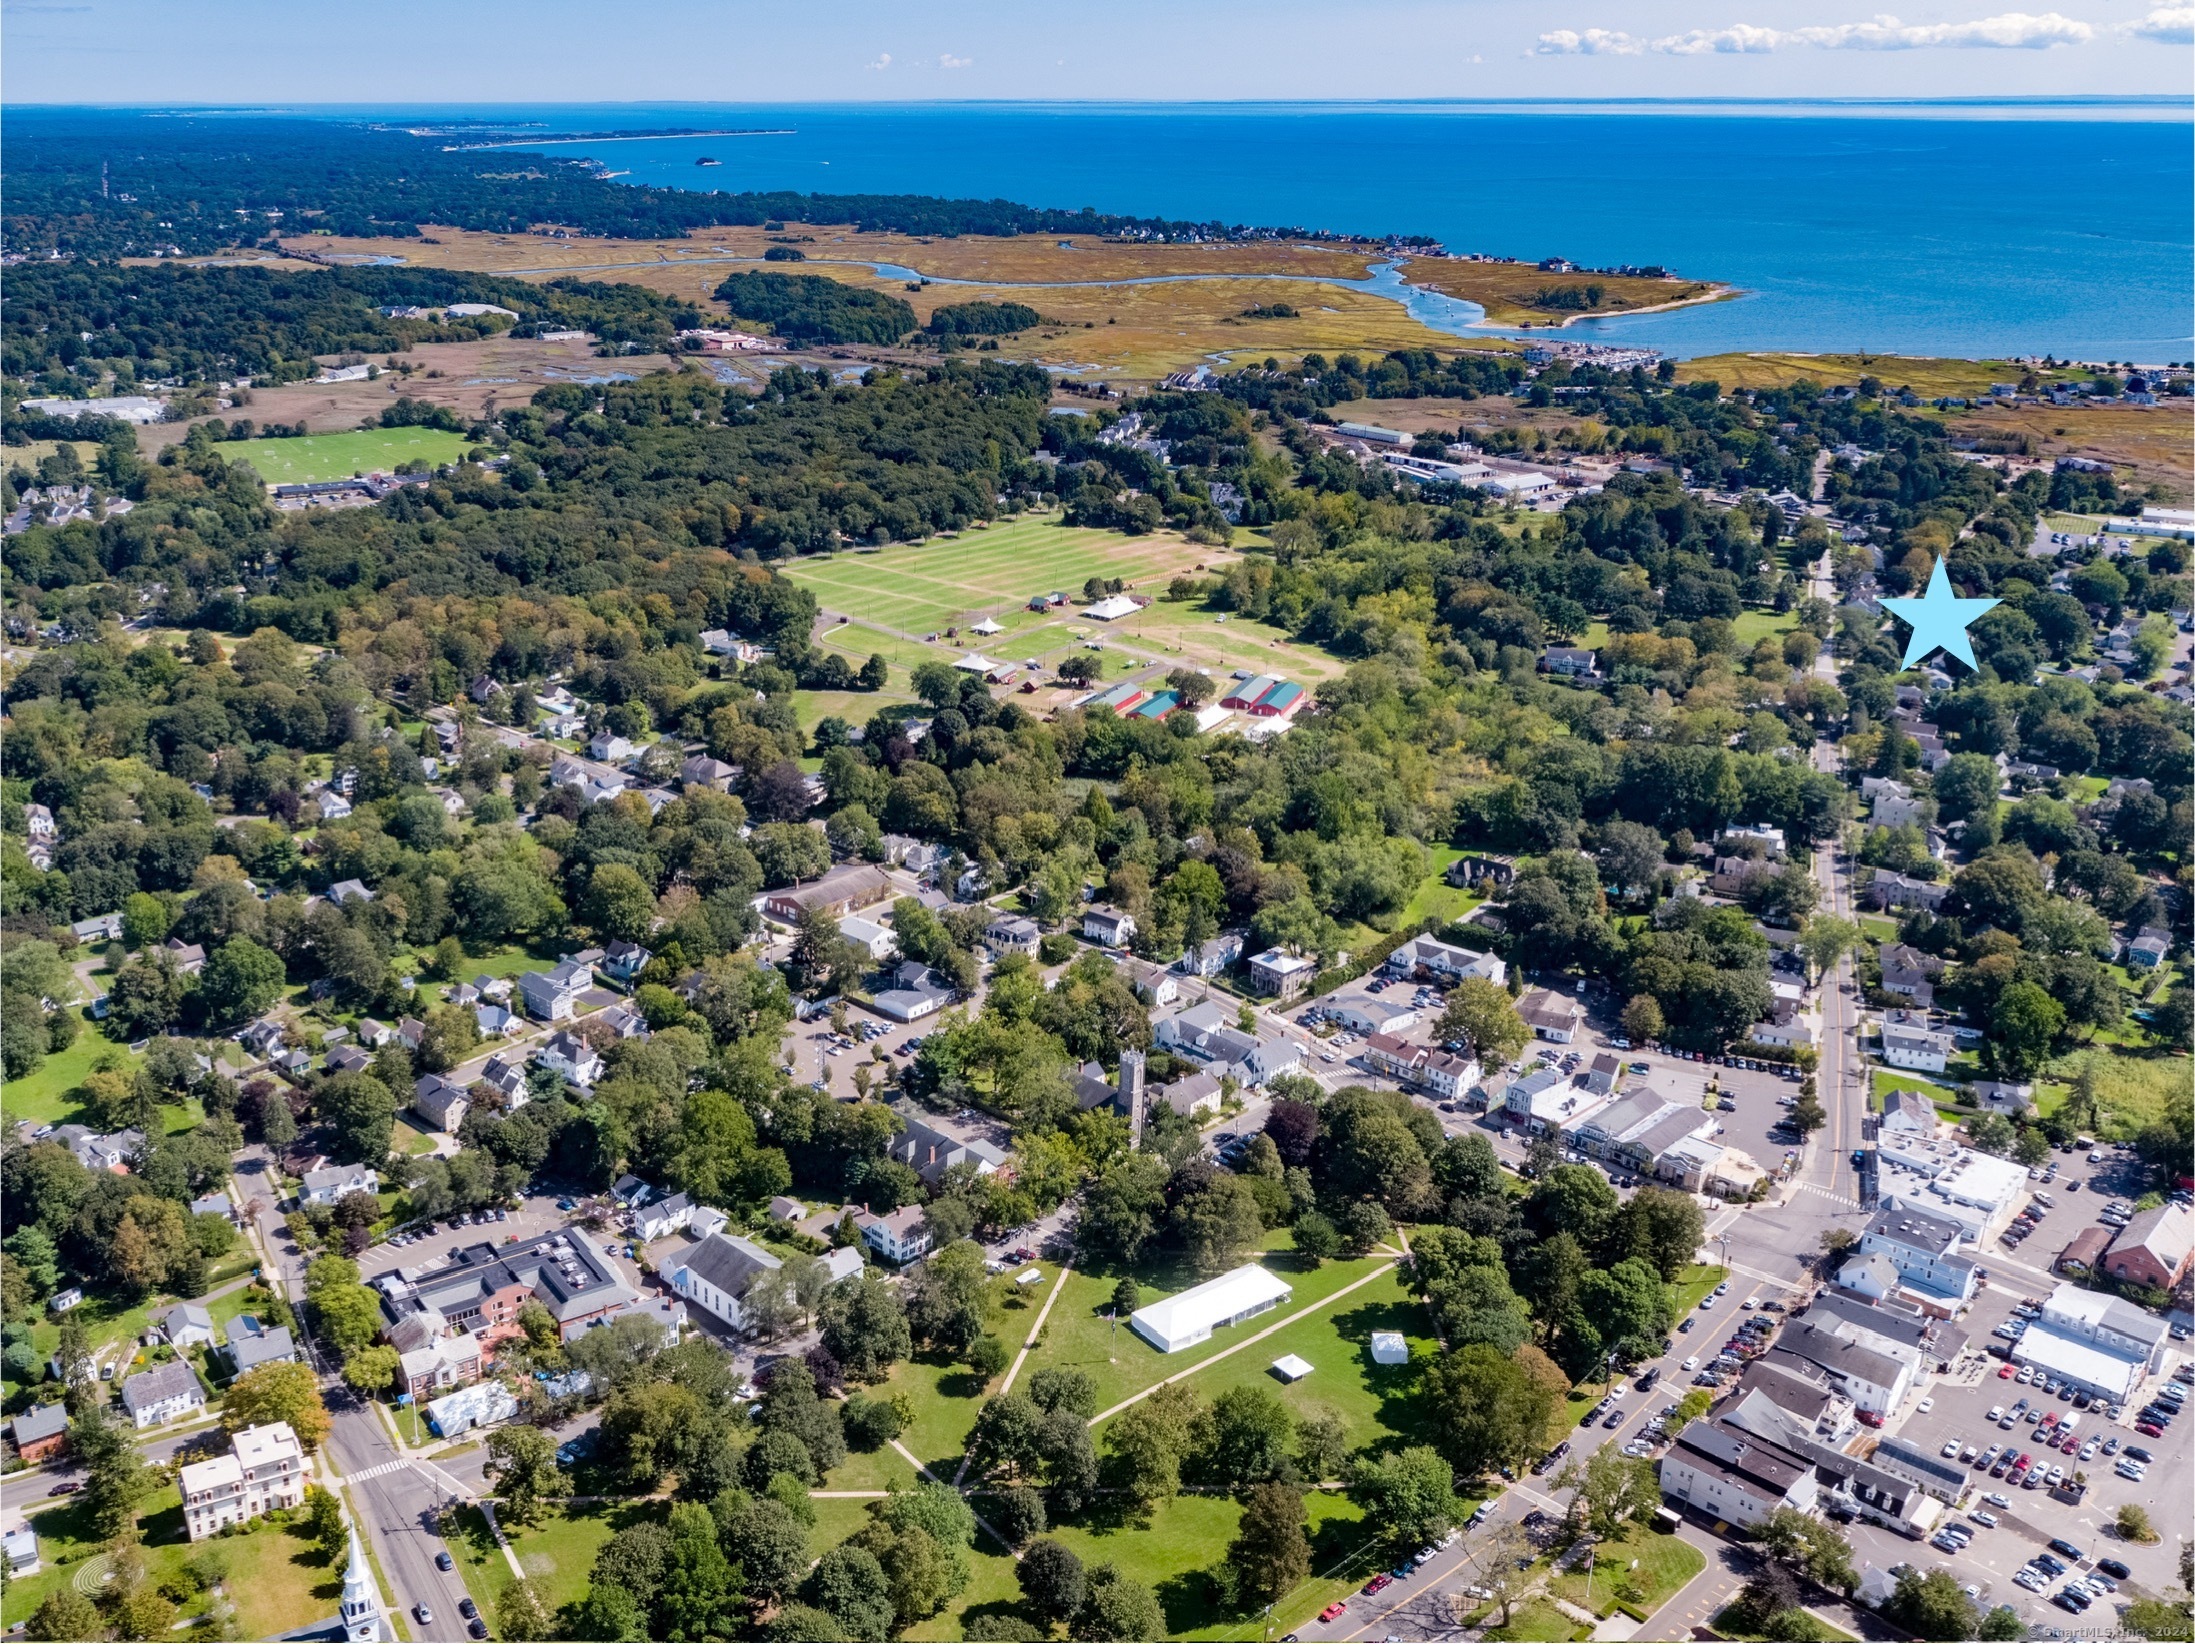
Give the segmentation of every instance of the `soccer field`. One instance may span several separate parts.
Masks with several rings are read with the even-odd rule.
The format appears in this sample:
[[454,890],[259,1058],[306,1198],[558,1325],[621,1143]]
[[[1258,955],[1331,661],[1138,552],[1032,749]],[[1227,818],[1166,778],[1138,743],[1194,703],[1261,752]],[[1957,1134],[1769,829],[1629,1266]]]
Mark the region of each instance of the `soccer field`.
[[1032,596],[1058,590],[1079,606],[1082,586],[1092,576],[1121,579],[1131,585],[1159,582],[1203,565],[1231,563],[1235,556],[1224,550],[1198,546],[1168,532],[1132,537],[1098,529],[1065,527],[1050,518],[1016,520],[923,544],[791,561],[780,566],[786,576],[813,591],[824,610],[922,635],[989,614],[1010,626]]
[[469,443],[463,434],[434,429],[406,427],[276,439],[259,439],[222,447],[223,456],[248,462],[268,485],[340,479],[376,471],[391,472],[400,464],[420,459],[436,466],[460,459]]

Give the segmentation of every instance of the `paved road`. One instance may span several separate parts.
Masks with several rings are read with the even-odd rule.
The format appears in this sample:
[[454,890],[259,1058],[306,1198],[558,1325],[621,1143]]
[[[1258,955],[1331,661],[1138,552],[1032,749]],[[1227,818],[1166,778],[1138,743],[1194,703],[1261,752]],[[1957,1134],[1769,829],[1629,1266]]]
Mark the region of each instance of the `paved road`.
[[[314,1348],[307,1346],[323,1376],[324,1395],[334,1421],[325,1453],[344,1487],[357,1523],[366,1530],[412,1637],[457,1640],[466,1636],[456,1605],[467,1593],[457,1573],[437,1570],[433,1559],[443,1544],[433,1525],[437,1514],[453,1493],[448,1484],[408,1461],[381,1424],[381,1416],[349,1392]],[[276,1207],[281,1196],[272,1176],[272,1161],[255,1145],[240,1153],[235,1175],[246,1197],[259,1202],[257,1231],[276,1278],[294,1305],[303,1299],[303,1260]],[[409,1619],[413,1604],[427,1602],[436,1618],[434,1627],[424,1629]]]

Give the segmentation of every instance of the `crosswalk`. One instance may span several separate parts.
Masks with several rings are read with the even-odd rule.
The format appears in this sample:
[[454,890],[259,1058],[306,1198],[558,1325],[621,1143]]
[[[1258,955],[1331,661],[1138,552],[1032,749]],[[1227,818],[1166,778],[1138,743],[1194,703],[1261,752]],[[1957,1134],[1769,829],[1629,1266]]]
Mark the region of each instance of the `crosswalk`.
[[1862,1207],[1858,1200],[1812,1183],[1803,1181],[1792,1184],[1796,1190],[1806,1192],[1846,1209],[1858,1209]]
[[362,1482],[410,1468],[415,1464],[410,1458],[400,1458],[384,1462],[345,1476],[345,1482]]

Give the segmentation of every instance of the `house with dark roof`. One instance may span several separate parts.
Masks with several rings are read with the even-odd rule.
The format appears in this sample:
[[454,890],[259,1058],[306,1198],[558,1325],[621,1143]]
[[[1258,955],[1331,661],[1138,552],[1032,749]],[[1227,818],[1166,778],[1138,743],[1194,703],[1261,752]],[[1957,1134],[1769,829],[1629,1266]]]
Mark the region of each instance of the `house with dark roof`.
[[193,1415],[205,1407],[204,1389],[191,1365],[177,1361],[151,1367],[127,1378],[122,1387],[122,1402],[138,1430]]
[[230,1326],[227,1354],[237,1376],[263,1364],[294,1361],[300,1356],[291,1330],[286,1326],[263,1327],[252,1330],[241,1330],[237,1327],[245,1321],[239,1319]]
[[1815,1505],[1818,1483],[1814,1464],[1780,1445],[1719,1419],[1688,1424],[1659,1466],[1661,1490],[1666,1499],[1695,1509],[1705,1517],[1750,1528],[1784,1507],[1807,1513]]
[[912,1115],[903,1115],[905,1129],[888,1144],[890,1156],[910,1166],[927,1183],[935,1187],[954,1165],[972,1164],[978,1175],[994,1175],[1008,1164],[1008,1155],[989,1143],[977,1138],[961,1139]]
[[11,1420],[10,1429],[18,1454],[26,1465],[35,1465],[58,1453],[66,1447],[68,1439],[68,1419],[66,1405],[57,1403],[29,1407]]
[[663,1277],[680,1297],[716,1317],[732,1330],[743,1332],[747,1327],[744,1302],[762,1275],[781,1268],[781,1259],[743,1237],[717,1232],[677,1252],[663,1267]]

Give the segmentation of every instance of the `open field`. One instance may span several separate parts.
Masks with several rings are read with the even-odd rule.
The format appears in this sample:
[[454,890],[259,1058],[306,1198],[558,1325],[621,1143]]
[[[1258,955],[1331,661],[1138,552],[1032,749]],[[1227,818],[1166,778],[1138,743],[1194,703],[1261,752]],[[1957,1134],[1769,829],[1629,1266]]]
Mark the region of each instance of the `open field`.
[[224,448],[224,456],[248,462],[269,485],[337,479],[376,471],[391,472],[400,464],[419,460],[437,466],[458,460],[469,444],[462,434],[420,426],[240,442]]
[[67,1050],[49,1055],[35,1071],[0,1086],[0,1112],[9,1124],[26,1120],[36,1124],[55,1124],[72,1121],[80,1111],[70,1095],[96,1067],[102,1055],[111,1055],[125,1072],[138,1061],[125,1046],[108,1039],[94,1024],[85,1021],[75,1042]]
[[[660,1501],[628,1503],[587,1503],[547,1509],[537,1527],[503,1525],[523,1570],[550,1612],[584,1598],[595,1555],[617,1532],[637,1523],[661,1519],[666,1509]],[[461,1508],[448,1543],[468,1589],[493,1626],[496,1601],[513,1579],[477,1508]]]
[[2175,506],[2185,506],[2195,494],[2195,429],[2191,429],[2188,401],[2172,401],[2156,406],[2013,407],[1952,414],[1945,424],[1955,434],[2002,441],[2008,435],[2025,436],[2030,456],[2049,461],[2068,454],[2109,462],[2122,471],[2117,476],[2121,484],[2165,486]]
[[1649,1615],[1705,1567],[1705,1556],[1684,1539],[1631,1523],[1622,1537],[1601,1544],[1596,1551],[1590,1583],[1584,1566],[1552,1576],[1548,1587],[1553,1595],[1605,1617],[1613,1612],[1619,1599],[1618,1588],[1627,1582],[1639,1588],[1640,1596],[1632,1601]]
[[[904,634],[918,635],[988,615],[1006,627],[1007,633],[986,638],[965,634],[963,650],[980,646],[1000,655],[1014,649],[1016,635],[1063,619],[1059,611],[1046,617],[1024,609],[1030,597],[1056,590],[1069,595],[1068,614],[1081,605],[1081,587],[1092,575],[1119,579],[1143,593],[1156,593],[1170,577],[1233,562],[1228,552],[1192,544],[1171,531],[1133,537],[1099,529],[1066,527],[1050,516],[1019,517],[922,544],[900,545],[875,551],[797,558],[781,565],[786,576],[814,591],[828,618],[845,615]],[[848,653],[860,650],[861,634],[833,635]],[[1113,625],[1076,623],[1094,632],[1110,632]]]
[[[1871,374],[1892,390],[1905,387],[1922,396],[1968,396],[1987,392],[1992,383],[2020,383],[2029,369],[2009,360],[1973,360],[1873,354],[1822,354],[1762,352],[1703,356],[1677,362],[1677,379],[1684,382],[1714,380],[1726,389],[1782,387],[1805,378],[1825,387],[1856,383]],[[2047,371],[2036,374],[2042,382],[2069,380],[2078,373]]]
[[[597,380],[671,368],[667,356],[632,355],[613,360],[596,359],[586,343],[519,340],[501,336],[473,341],[421,345],[396,358],[413,368],[409,373],[386,373],[378,379],[326,384],[304,382],[252,388],[250,406],[221,414],[223,420],[246,415],[260,425],[273,422],[332,431],[356,430],[362,422],[374,421],[401,396],[450,407],[467,419],[493,414],[496,408],[527,404],[537,389],[553,382]],[[153,424],[138,431],[139,447],[150,454],[185,438],[191,422]],[[257,452],[276,441],[253,441],[224,449],[224,455],[249,457],[258,466]],[[376,431],[402,435],[422,430]]]

